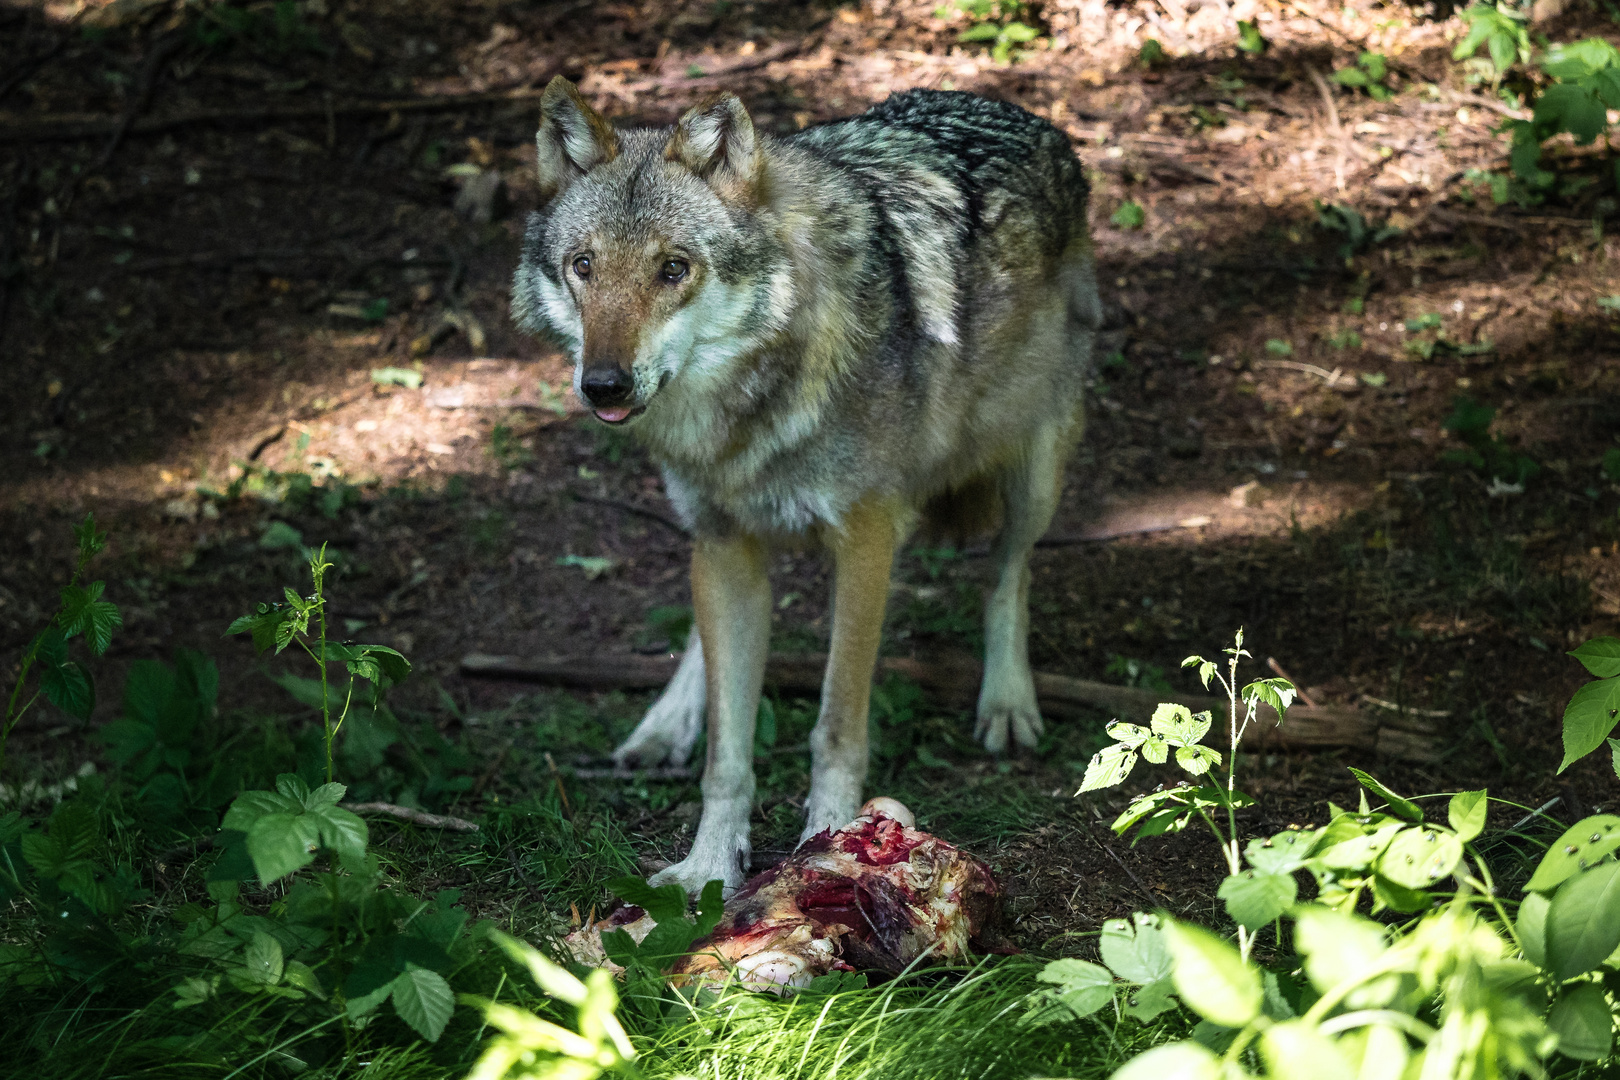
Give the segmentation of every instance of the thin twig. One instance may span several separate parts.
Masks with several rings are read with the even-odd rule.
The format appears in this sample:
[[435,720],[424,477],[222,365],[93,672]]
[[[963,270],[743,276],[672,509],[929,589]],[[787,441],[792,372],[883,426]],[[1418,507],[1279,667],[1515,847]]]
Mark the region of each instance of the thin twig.
[[627,501],[606,497],[594,496],[572,491],[571,496],[578,501],[611,508],[652,520],[685,537],[690,537],[689,532],[679,523],[659,512]]
[[1363,694],[1361,699],[1368,703],[1387,710],[1430,718],[1448,718],[1453,715],[1451,711],[1424,709],[1405,706],[1392,702]]
[[1109,847],[1088,832],[1094,843],[1116,862],[1129,878],[1143,894],[1150,904],[1158,907],[1161,903],[1160,899],[1146,886],[1120,857]]
[[1334,170],[1337,190],[1342,193],[1346,188],[1344,171],[1346,158],[1344,134],[1332,92],[1323,76],[1312,66],[1307,65],[1305,69],[1321,95],[1328,113],[1329,127],[1336,151]]
[[[1544,813],[1562,800],[1560,796],[1555,796],[1537,809],[1526,815],[1509,828],[1508,832],[1514,832],[1521,828],[1534,818],[1540,816],[1548,816]],[[1547,818],[1555,824],[1562,824],[1555,819]]]
[[547,751],[543,756],[554,780],[565,816],[572,825],[573,822],[573,812],[566,793],[562,778],[551,753]]
[[1316,708],[1317,704],[1308,694],[1297,680],[1285,670],[1274,657],[1268,657],[1267,664],[1275,674],[1292,684],[1298,697],[1307,707]]
[[1270,368],[1292,370],[1322,378],[1330,388],[1334,386],[1344,377],[1342,369],[1337,368],[1331,371],[1316,365],[1298,361],[1286,360],[1258,360],[1252,365],[1259,368]]
[[455,832],[471,833],[480,831],[479,824],[454,816],[433,814],[418,810],[385,802],[366,802],[362,803],[340,803],[342,808],[357,814],[381,814],[424,827],[442,829]]

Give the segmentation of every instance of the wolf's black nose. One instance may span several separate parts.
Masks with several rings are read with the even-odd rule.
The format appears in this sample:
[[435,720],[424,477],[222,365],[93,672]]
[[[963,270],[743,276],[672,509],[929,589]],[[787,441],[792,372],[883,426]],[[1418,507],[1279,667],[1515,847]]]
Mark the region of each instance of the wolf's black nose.
[[583,395],[592,407],[603,407],[622,404],[631,397],[635,384],[630,373],[622,368],[615,366],[586,369],[582,379],[581,386]]

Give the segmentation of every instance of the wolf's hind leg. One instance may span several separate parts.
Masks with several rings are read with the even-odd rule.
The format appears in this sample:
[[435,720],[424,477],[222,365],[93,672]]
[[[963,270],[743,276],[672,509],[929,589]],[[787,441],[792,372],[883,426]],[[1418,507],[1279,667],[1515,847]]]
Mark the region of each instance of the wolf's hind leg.
[[986,638],[984,675],[977,710],[975,736],[994,754],[1007,750],[1009,732],[1019,745],[1033,748],[1044,730],[1028,658],[1028,597],[1030,578],[1028,560],[1035,543],[1046,530],[1057,505],[1066,432],[1051,424],[1037,432],[1026,456],[999,476],[1005,521],[993,554],[998,578],[985,607]]
[[706,692],[703,653],[699,632],[694,627],[689,636],[686,649],[676,672],[662,693],[627,739],[612,754],[615,763],[622,767],[647,767],[666,763],[677,766],[685,764],[702,729],[706,702]]

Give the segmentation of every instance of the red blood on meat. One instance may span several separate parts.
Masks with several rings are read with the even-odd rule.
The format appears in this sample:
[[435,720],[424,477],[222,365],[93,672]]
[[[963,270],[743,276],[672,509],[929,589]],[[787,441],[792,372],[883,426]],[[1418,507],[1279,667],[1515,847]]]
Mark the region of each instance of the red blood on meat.
[[856,828],[847,829],[838,836],[839,847],[856,858],[859,863],[877,866],[890,865],[908,860],[912,850],[922,842],[921,834],[915,839],[907,836],[907,830],[899,823],[887,817],[863,822]]
[[745,900],[756,894],[760,889],[776,880],[779,874],[779,869],[774,867],[764,871],[746,882],[742,888],[732,898],[733,903]]

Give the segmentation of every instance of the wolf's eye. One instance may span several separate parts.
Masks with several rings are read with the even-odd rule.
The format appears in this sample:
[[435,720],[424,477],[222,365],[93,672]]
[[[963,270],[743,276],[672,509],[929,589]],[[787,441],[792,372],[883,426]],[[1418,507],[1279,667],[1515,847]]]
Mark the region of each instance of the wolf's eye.
[[685,261],[677,259],[671,259],[664,262],[661,267],[659,273],[660,280],[666,283],[675,284],[685,279],[689,272],[689,266]]
[[592,266],[590,256],[582,254],[575,257],[572,263],[572,268],[576,275],[582,279],[588,279],[591,275]]

